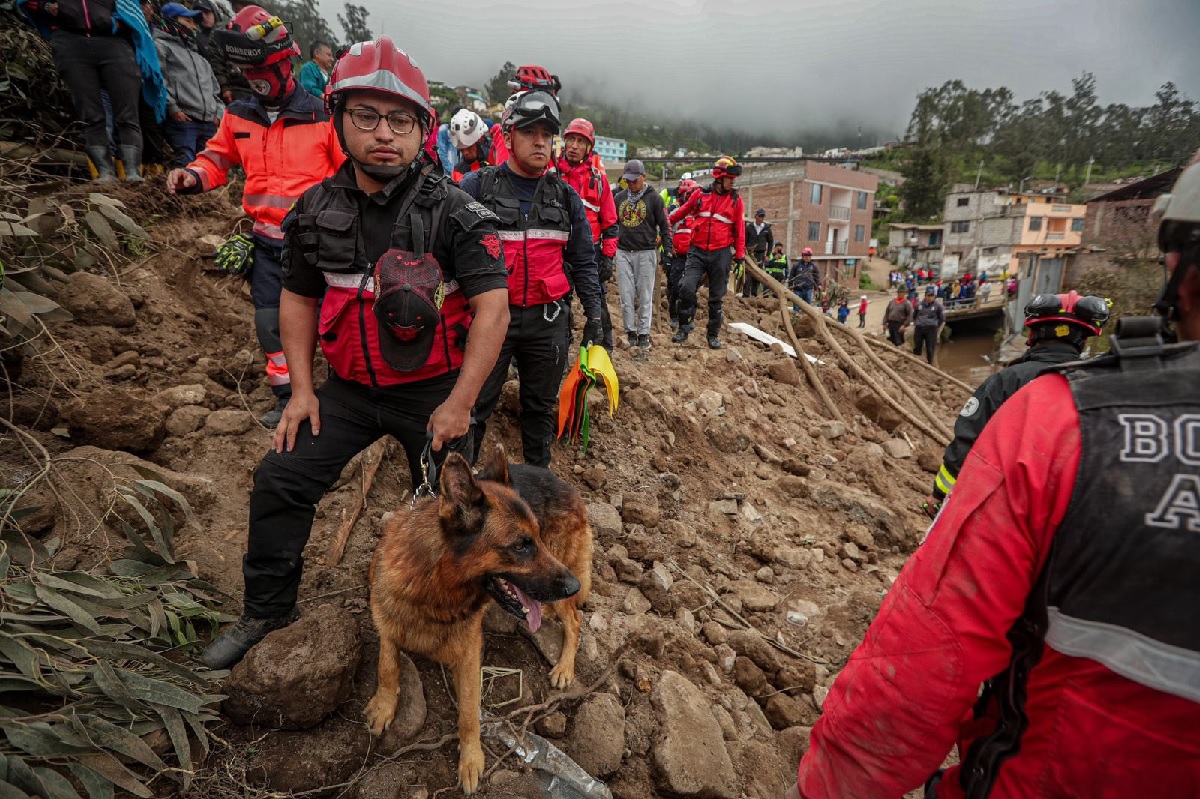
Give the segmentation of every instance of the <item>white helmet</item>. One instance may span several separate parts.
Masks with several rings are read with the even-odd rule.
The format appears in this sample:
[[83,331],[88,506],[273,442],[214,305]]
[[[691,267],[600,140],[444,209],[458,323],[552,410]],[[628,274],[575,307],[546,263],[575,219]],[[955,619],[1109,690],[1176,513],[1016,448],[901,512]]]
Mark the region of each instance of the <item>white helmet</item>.
[[469,109],[461,109],[453,115],[449,126],[450,138],[456,149],[462,149],[473,145],[480,141],[487,132],[487,128],[479,115]]

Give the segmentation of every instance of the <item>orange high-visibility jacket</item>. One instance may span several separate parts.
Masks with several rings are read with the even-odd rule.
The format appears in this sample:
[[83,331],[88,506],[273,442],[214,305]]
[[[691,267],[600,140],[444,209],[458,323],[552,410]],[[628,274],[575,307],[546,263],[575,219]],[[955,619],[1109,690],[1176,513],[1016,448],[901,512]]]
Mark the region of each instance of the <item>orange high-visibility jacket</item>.
[[242,208],[254,221],[253,232],[278,241],[284,237],[280,225],[291,206],[309,187],[334,174],[346,158],[321,100],[298,88],[281,108],[275,121],[271,122],[264,108],[256,97],[242,99],[229,106],[214,136],[187,169],[196,175],[199,184],[190,193],[208,191],[225,184],[228,170],[235,165],[241,165],[246,175]]

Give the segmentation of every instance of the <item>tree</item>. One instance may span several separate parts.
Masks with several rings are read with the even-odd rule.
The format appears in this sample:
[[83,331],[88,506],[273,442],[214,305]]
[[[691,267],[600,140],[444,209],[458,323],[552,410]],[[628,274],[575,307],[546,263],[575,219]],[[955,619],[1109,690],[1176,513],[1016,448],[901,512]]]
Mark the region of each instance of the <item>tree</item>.
[[921,221],[938,218],[941,216],[950,174],[945,150],[936,146],[921,146],[915,148],[909,161],[901,171],[906,181],[900,190],[900,196],[905,206],[904,214],[907,220]]
[[506,61],[495,76],[489,81],[485,87],[489,102],[494,104],[502,102],[508,98],[512,91],[507,82],[516,78],[516,65],[510,61]]
[[345,33],[345,40],[348,44],[373,40],[374,36],[367,21],[370,12],[363,6],[347,3],[345,7],[345,15],[337,14],[338,21]]
[[302,52],[306,57],[312,44],[317,41],[333,43],[336,39],[329,26],[317,7],[316,0],[273,0],[272,9],[283,19],[292,37],[299,45]]

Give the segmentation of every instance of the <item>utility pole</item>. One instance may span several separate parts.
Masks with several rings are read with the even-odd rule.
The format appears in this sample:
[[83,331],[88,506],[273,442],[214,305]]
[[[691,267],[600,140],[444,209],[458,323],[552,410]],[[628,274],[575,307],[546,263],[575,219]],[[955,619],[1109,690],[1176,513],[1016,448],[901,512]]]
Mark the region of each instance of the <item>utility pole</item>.
[[1094,161],[1094,157],[1089,157],[1087,169],[1084,186],[1090,185],[1090,177]]
[[984,160],[982,158],[979,163],[978,171],[976,180],[974,186],[975,190],[978,190],[981,177],[982,169],[984,164]]

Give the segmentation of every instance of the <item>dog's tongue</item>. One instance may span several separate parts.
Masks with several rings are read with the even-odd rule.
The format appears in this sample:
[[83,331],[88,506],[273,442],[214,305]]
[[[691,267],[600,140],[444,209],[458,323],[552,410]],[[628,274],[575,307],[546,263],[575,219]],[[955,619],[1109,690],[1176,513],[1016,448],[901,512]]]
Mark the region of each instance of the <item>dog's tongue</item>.
[[531,633],[536,633],[540,627],[542,620],[542,610],[541,603],[533,599],[523,592],[514,584],[510,584],[524,607],[529,609],[526,615],[527,624]]

